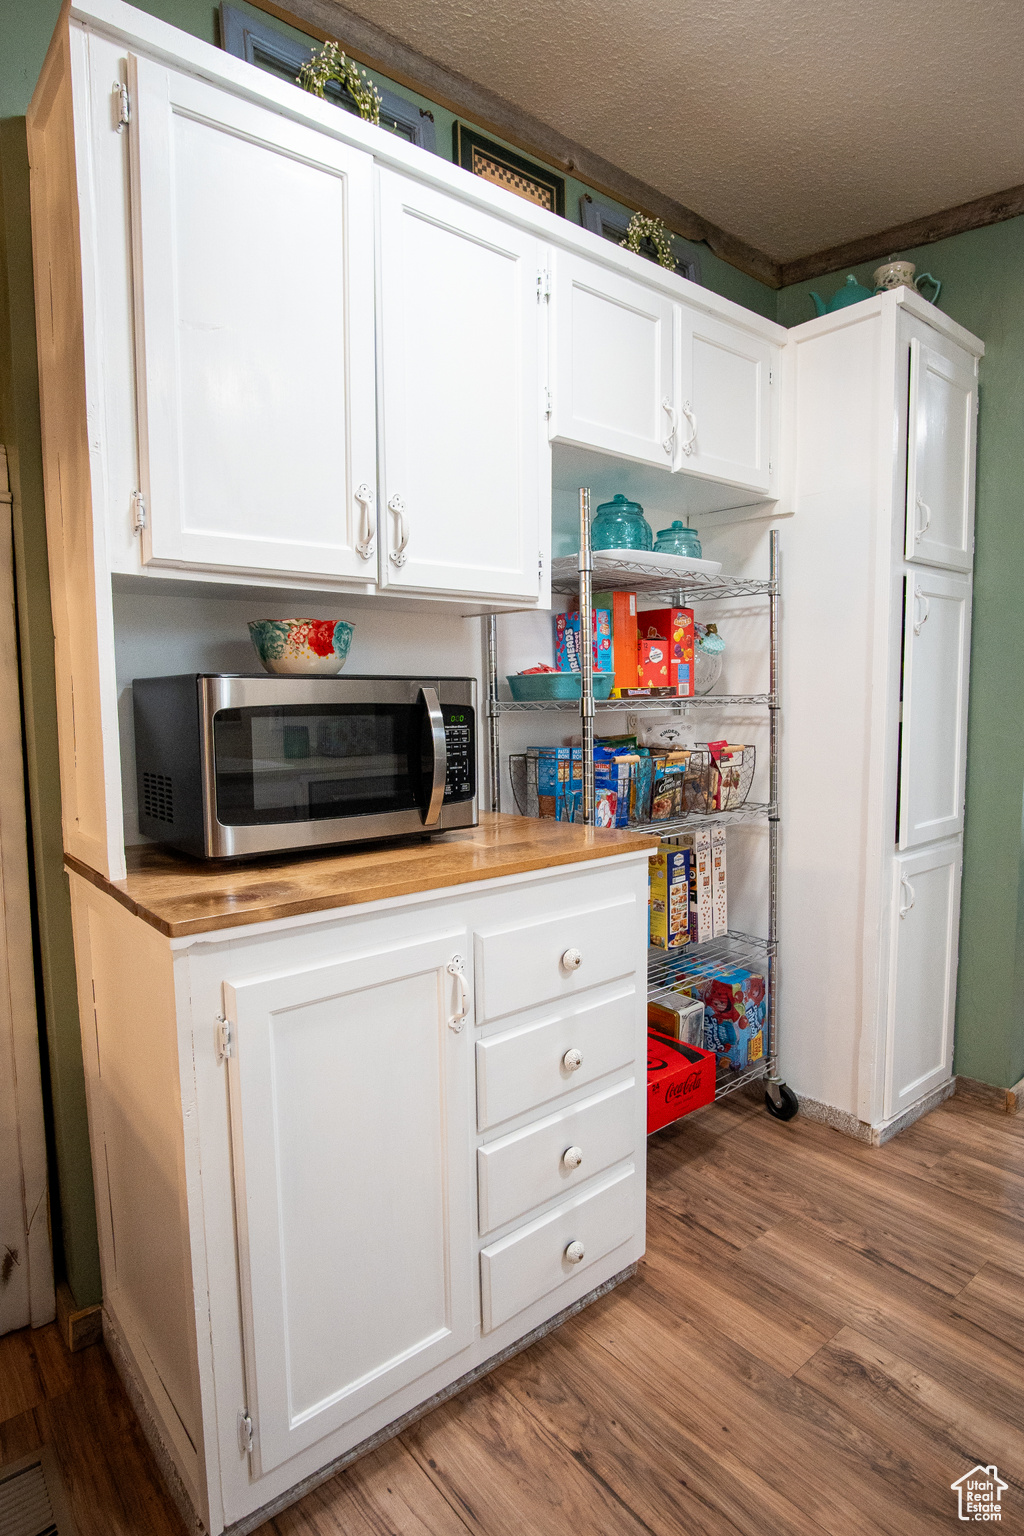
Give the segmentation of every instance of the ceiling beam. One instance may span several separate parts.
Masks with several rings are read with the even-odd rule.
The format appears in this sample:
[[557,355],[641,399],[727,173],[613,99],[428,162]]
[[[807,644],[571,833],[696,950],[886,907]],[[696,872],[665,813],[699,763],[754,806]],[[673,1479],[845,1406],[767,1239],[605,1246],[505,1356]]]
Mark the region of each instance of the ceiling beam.
[[877,259],[883,260],[893,253],[906,251],[1024,214],[1024,185],[991,194],[923,218],[911,221],[865,237],[781,264],[781,286],[787,286]]
[[671,230],[689,240],[705,244],[724,261],[773,288],[782,286],[781,265],[764,253],[565,136],[497,94],[421,54],[375,24],[351,12],[337,0],[290,0],[287,9],[269,0],[257,0],[262,10],[322,41],[337,41],[356,61],[482,127],[629,208],[662,219]]

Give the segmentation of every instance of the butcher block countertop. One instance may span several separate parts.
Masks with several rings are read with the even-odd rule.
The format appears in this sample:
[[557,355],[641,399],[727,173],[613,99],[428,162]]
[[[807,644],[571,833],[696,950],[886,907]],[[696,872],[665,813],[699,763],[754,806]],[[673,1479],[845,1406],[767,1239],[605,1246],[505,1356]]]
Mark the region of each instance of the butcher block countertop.
[[202,862],[149,845],[127,849],[128,873],[125,880],[110,881],[67,853],[65,866],[103,890],[164,935],[173,938],[383,900],[633,852],[657,850],[658,837],[628,829],[598,829],[542,819],[484,813],[478,827],[449,832],[431,841],[381,843],[348,851],[279,856],[227,865]]

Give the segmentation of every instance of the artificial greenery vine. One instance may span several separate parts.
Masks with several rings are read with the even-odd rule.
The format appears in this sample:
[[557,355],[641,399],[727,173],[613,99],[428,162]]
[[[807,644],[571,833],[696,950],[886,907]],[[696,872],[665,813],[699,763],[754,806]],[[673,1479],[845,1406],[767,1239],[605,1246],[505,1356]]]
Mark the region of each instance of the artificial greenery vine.
[[360,116],[375,125],[379,125],[381,102],[381,95],[368,77],[334,42],[327,42],[320,51],[300,67],[297,83],[311,93],[323,98],[327,84],[332,81],[338,82],[354,101]]
[[674,270],[676,266],[676,258],[673,251],[670,231],[662,220],[650,217],[638,212],[631,217],[625,238],[619,244],[637,254],[642,254],[642,247],[646,241],[650,241],[655,249],[659,265]]

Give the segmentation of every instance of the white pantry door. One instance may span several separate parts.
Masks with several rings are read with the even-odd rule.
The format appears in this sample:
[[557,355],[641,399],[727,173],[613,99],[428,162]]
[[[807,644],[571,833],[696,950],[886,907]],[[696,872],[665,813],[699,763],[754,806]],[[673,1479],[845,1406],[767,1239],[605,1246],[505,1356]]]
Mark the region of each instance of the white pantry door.
[[0,1334],[30,1325],[37,1327],[52,1320],[55,1312],[47,1194],[47,1176],[33,964],[25,806],[21,768],[22,742],[14,600],[11,513],[5,450],[0,446],[0,751],[6,770],[0,778]]
[[202,81],[180,75],[142,58],[131,58],[133,243],[141,479],[146,502],[144,560],[158,564],[374,580],[375,464],[372,157]]
[[959,927],[962,850],[960,837],[894,859],[893,934],[888,1014],[884,1116],[888,1120],[911,1106],[951,1076]]
[[418,941],[397,938],[393,947],[271,977],[224,984],[225,1010],[234,1032],[229,1081],[249,1413],[254,1427],[254,1471],[262,1475],[466,1347],[474,1336],[472,1085],[472,1017],[459,1021],[463,986],[446,968],[458,954],[469,967],[468,935],[462,929]]
[[906,559],[968,572],[972,569],[974,545],[975,468],[977,383],[974,360],[957,348],[951,358],[913,336],[910,341],[910,376],[906,534]]
[[537,601],[541,585],[540,566],[550,546],[550,479],[544,435],[541,326],[536,284],[544,250],[533,235],[391,171],[380,170],[381,480],[381,586]]
[[920,567],[907,573],[905,582],[902,720],[901,724],[898,846],[903,850],[958,833],[963,829],[966,763],[968,684],[972,589],[970,577],[948,575]]
[[723,321],[680,306],[680,418],[675,469],[768,492],[773,470],[771,458],[771,387],[774,348],[769,343]]
[[553,344],[551,438],[665,468],[672,468],[677,431],[674,371],[674,306],[671,300],[640,282],[560,250],[553,255]]

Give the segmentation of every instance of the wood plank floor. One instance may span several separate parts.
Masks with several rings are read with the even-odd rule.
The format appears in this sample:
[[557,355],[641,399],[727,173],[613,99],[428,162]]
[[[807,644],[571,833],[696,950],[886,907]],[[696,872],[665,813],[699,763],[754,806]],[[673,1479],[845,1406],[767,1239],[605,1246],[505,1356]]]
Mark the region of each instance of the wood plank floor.
[[[780,1125],[748,1101],[720,1104],[660,1133],[650,1144],[649,1252],[636,1278],[265,1525],[257,1536],[675,1536],[920,1536],[959,1528],[951,1482],[979,1462],[996,1465],[1007,1484],[1000,1529],[1024,1533],[1024,1122],[955,1098],[881,1149],[869,1148],[802,1118]],[[48,1441],[61,1463],[82,1536],[184,1536],[123,1393],[101,1347],[70,1357],[51,1328],[0,1338],[0,1462]]]

